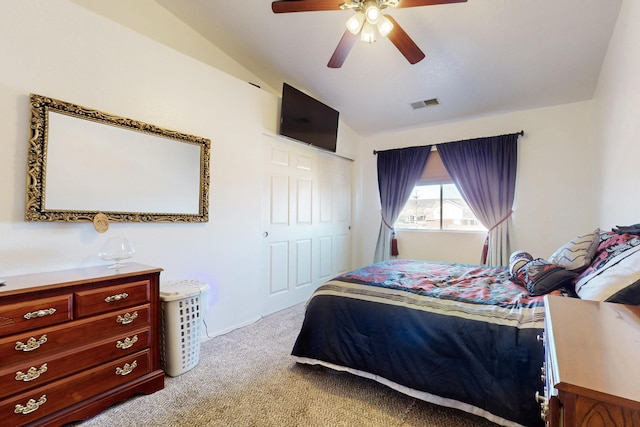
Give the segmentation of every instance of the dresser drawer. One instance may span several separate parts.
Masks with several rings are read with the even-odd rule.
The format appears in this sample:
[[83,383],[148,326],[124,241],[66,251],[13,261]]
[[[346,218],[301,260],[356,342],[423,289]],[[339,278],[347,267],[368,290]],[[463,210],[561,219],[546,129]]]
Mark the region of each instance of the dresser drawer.
[[22,426],[87,399],[149,373],[150,363],[150,350],[145,350],[99,367],[79,373],[75,375],[0,401],[0,420],[3,420],[3,425]]
[[[0,338],[0,360],[3,366],[19,362],[23,363],[46,354],[60,352],[72,348],[77,348],[108,337],[126,334],[135,329],[141,329],[150,325],[150,315],[149,304],[122,310],[47,328],[35,330],[4,338]],[[125,319],[131,319],[131,323],[123,323]],[[123,320],[119,322],[118,315]]]
[[150,282],[146,280],[136,282],[132,282],[121,285],[112,286],[90,290],[75,292],[75,308],[76,318],[80,318],[115,310],[126,307],[148,303],[150,300]]
[[0,306],[0,336],[3,336],[33,329],[41,328],[72,320],[73,316],[72,305],[72,294],[65,294],[59,296],[28,301]]
[[98,342],[92,345],[77,346],[59,354],[54,353],[11,365],[3,364],[0,368],[0,399],[20,392],[46,384],[58,379],[119,358],[126,355],[148,348],[150,344],[150,335],[149,328],[134,331],[129,335],[123,335]]

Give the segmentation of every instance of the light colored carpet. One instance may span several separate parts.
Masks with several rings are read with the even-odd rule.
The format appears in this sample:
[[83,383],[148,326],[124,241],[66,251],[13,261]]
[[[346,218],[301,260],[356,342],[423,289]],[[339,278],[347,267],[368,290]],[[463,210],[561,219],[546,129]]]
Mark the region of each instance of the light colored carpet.
[[191,370],[175,378],[167,377],[164,389],[151,395],[140,395],[116,405],[93,418],[74,425],[85,427],[108,426],[146,427],[153,426],[207,426],[270,427],[303,426],[308,427],[343,426],[371,426],[496,427],[493,423],[481,418],[452,409],[441,407],[411,398],[370,380],[324,368],[296,364],[289,356],[304,316],[304,305],[300,304],[266,317],[251,325],[212,339],[202,344],[199,364]]

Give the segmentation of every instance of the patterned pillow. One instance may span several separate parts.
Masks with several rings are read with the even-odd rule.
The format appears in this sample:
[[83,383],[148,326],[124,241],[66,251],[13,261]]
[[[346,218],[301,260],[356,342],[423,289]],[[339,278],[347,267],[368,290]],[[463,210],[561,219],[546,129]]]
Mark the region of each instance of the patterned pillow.
[[640,245],[640,236],[629,234],[622,234],[604,231],[600,233],[600,242],[595,256],[590,265],[586,270],[582,271],[576,281],[580,280],[584,277],[606,267],[622,253],[630,249]]
[[566,243],[555,251],[548,260],[549,262],[557,265],[572,271],[580,272],[587,268],[591,263],[597,251],[600,240],[600,230],[598,228],[591,233],[579,236]]
[[576,280],[575,290],[578,296],[583,299],[621,303],[625,304],[640,305],[640,236],[628,234],[619,234],[605,233],[602,238],[596,257],[592,263]]
[[560,288],[571,282],[579,274],[548,262],[542,258],[538,258],[528,262],[518,270],[511,280],[517,283],[524,285],[531,294],[536,296],[543,295]]

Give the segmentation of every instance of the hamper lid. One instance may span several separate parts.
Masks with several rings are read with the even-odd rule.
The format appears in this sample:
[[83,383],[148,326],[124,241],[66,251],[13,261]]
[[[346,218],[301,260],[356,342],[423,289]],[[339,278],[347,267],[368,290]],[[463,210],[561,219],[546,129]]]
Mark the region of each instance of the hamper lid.
[[200,294],[207,291],[209,287],[208,283],[196,280],[175,280],[171,281],[160,282],[160,299],[163,301],[172,301],[182,299]]

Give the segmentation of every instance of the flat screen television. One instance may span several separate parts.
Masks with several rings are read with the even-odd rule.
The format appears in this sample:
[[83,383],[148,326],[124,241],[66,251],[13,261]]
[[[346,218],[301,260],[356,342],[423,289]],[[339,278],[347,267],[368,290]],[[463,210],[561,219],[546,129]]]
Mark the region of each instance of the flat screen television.
[[279,134],[294,139],[300,142],[332,152],[336,152],[339,112],[323,103],[283,82],[282,99]]

